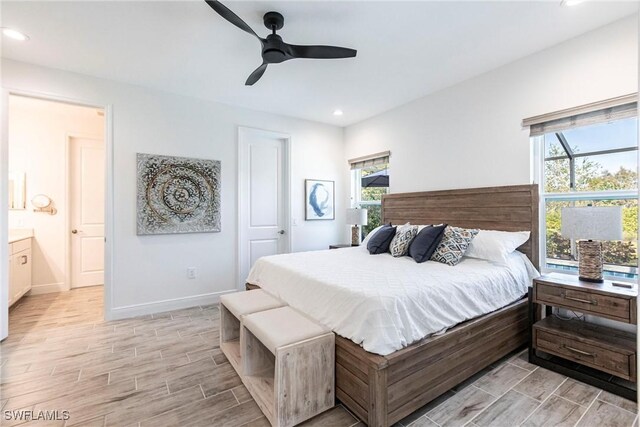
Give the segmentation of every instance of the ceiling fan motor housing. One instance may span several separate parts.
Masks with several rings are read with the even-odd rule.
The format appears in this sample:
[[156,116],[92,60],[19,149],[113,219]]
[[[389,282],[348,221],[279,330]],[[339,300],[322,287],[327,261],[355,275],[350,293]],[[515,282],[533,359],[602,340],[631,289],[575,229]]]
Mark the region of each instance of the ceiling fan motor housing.
[[268,63],[280,63],[288,59],[289,59],[285,53],[286,45],[283,41],[281,37],[275,34],[270,34],[272,35],[267,36],[262,53],[263,59]]
[[263,17],[263,21],[265,26],[270,30],[279,30],[283,28],[284,22],[284,16],[277,12],[272,11],[266,13]]

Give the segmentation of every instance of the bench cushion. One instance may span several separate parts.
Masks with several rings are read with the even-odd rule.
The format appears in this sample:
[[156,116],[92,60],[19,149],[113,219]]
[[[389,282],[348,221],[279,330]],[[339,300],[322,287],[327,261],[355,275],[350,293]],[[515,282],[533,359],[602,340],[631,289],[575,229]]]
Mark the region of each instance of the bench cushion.
[[220,298],[220,302],[238,319],[242,316],[247,314],[254,313],[275,308],[285,306],[283,302],[260,289],[245,291],[221,295]]
[[276,349],[291,344],[296,343],[328,333],[329,329],[315,322],[289,306],[283,307],[248,315],[243,318],[243,325],[266,347],[275,355]]

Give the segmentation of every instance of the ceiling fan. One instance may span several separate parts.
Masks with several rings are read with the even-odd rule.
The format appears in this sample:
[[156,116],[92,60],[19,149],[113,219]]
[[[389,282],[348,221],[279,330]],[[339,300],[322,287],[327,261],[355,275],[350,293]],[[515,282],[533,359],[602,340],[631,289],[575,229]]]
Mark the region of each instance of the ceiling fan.
[[256,37],[261,42],[263,63],[254,71],[250,74],[244,85],[253,85],[261,78],[269,64],[274,64],[283,62],[292,59],[302,58],[315,59],[335,59],[356,57],[357,50],[340,47],[316,45],[302,46],[285,43],[280,36],[275,33],[284,26],[284,18],[279,12],[269,12],[264,15],[263,20],[265,26],[273,32],[264,39],[260,37],[240,18],[232,11],[217,0],[205,0],[208,5],[221,16],[235,26]]

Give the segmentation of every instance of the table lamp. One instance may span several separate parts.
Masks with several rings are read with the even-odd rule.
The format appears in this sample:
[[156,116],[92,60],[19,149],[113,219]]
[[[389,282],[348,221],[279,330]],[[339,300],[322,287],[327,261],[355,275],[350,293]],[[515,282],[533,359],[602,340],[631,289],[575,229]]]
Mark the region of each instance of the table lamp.
[[603,261],[602,240],[622,240],[622,210],[620,206],[604,207],[572,207],[562,208],[561,219],[561,236],[577,241],[579,268],[579,280],[598,283],[603,282]]
[[352,246],[358,246],[360,243],[361,234],[360,231],[360,226],[367,225],[368,221],[367,213],[367,209],[355,208],[348,208],[347,211],[346,222],[353,226],[352,229],[351,242]]

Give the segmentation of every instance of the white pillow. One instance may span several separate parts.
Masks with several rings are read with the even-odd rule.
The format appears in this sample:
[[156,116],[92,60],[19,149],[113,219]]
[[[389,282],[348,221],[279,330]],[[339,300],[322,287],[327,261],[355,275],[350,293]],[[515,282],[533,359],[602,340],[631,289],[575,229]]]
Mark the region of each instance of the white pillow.
[[473,258],[478,258],[501,263],[506,263],[508,259],[508,255],[515,251],[518,247],[527,242],[530,236],[530,231],[510,232],[491,230],[481,230],[471,242],[465,256]]

